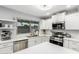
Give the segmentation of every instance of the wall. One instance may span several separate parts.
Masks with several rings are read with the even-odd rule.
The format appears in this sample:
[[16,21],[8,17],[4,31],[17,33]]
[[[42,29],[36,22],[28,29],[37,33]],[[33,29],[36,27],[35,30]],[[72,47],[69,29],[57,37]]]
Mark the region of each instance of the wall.
[[24,19],[29,20],[39,21],[40,19],[36,17],[22,13],[23,12],[19,12],[15,10],[14,10],[1,6],[0,7],[0,19],[13,19],[13,17],[20,17]]

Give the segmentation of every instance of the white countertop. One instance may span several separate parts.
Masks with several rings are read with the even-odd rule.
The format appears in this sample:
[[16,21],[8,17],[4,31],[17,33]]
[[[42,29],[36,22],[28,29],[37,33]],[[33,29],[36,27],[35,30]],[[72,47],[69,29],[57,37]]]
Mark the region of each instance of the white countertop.
[[22,40],[26,39],[30,39],[27,37],[17,37],[17,38],[9,40],[4,41],[0,41],[0,44],[10,42]]
[[63,39],[75,41],[79,42],[79,39],[77,38],[65,38]]
[[38,37],[50,37],[48,36],[34,36],[36,37],[28,36],[30,37],[27,36],[25,37],[17,37],[13,39],[4,41],[0,41],[0,44],[10,42],[22,40],[27,39]]
[[71,49],[66,48],[56,45],[52,44],[48,42],[47,42],[40,44],[26,49],[19,51],[13,54],[77,54],[78,52]]

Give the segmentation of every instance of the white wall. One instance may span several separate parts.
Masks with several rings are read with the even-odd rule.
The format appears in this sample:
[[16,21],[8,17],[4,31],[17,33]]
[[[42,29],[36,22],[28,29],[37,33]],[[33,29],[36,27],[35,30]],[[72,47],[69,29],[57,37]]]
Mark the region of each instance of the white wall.
[[22,13],[15,10],[10,9],[2,6],[0,6],[0,19],[13,19],[13,17],[20,17],[24,19],[31,20],[39,21],[40,19],[36,17]]

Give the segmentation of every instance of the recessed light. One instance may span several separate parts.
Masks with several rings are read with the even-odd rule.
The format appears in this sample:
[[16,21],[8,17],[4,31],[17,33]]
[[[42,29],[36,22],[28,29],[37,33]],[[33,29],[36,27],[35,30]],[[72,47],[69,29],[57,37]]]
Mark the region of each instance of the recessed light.
[[50,5],[39,5],[35,6],[35,7],[41,10],[48,10],[52,8],[54,6]]
[[71,6],[72,5],[67,5],[67,8],[70,8]]
[[46,13],[46,15],[49,15],[51,13]]

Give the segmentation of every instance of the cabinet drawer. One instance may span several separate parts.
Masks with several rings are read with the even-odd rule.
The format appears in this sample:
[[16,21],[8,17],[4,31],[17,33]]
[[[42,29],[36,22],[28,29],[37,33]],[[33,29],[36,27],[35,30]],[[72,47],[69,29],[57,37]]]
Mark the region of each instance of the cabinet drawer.
[[4,48],[0,48],[0,54],[8,54],[13,53],[13,46],[11,46]]
[[41,39],[38,39],[34,41],[36,45],[41,43],[42,42]]
[[29,42],[28,43],[28,47],[31,47],[35,45],[35,44],[34,40],[33,42],[31,41]]
[[10,42],[6,43],[0,44],[0,48],[3,48],[8,46],[12,46],[13,44],[13,42]]
[[47,39],[43,39],[43,42],[47,42],[48,40]]
[[29,39],[28,42],[36,40],[34,39]]
[[69,48],[71,48],[75,47],[75,42],[71,41],[69,41]]
[[76,46],[74,45],[79,46],[79,42],[71,41],[69,41],[70,46],[71,45],[74,46]]
[[50,37],[42,37],[42,42],[49,42]]
[[79,46],[79,42],[75,42],[75,45]]
[[64,39],[64,47],[69,48],[69,44],[68,40]]
[[71,41],[69,41],[69,48],[79,51],[79,42]]

